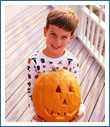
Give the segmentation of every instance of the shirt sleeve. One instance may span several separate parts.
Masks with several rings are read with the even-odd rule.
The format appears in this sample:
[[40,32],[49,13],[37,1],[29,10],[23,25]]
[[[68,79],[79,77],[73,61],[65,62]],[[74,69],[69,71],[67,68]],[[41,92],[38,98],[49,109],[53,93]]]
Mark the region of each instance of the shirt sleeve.
[[[75,77],[80,81],[80,72],[79,61],[76,59],[75,61],[71,62],[70,67],[71,72],[74,73]],[[81,96],[81,103],[83,106],[83,101]]]
[[27,86],[28,100],[28,106],[30,110],[29,110],[31,114],[31,116],[34,116],[36,114],[34,110],[32,99],[32,91],[34,83],[34,79],[37,73],[36,72],[34,66],[35,65],[33,60],[31,59],[33,58],[28,58],[27,67]]
[[74,74],[76,78],[80,81],[80,69],[78,60],[76,59],[77,60],[73,60],[70,65],[70,71]]

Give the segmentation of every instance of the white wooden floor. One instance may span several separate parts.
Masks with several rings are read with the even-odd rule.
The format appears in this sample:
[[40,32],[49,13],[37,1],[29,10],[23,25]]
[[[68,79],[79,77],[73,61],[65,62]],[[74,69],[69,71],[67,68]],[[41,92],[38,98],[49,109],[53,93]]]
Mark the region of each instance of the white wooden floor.
[[[5,107],[6,113],[5,115],[6,121],[16,121],[20,122],[22,121],[24,122],[31,121],[27,105],[26,77],[26,73],[25,71],[27,58],[37,49],[41,49],[44,45],[43,31],[43,27],[45,24],[45,19],[47,15],[48,11],[48,9],[44,6],[29,6],[21,13],[13,18],[10,23],[6,25],[6,59],[5,57],[6,63],[6,76],[5,97],[6,95],[5,102]],[[87,122],[91,121],[92,122],[96,121],[97,122],[104,121],[105,119],[105,76],[104,71],[96,61],[90,54],[78,39],[75,40],[75,41],[70,44],[68,48],[78,59],[80,63],[80,67],[81,91],[83,100],[86,107],[86,115],[79,121],[83,121]]]

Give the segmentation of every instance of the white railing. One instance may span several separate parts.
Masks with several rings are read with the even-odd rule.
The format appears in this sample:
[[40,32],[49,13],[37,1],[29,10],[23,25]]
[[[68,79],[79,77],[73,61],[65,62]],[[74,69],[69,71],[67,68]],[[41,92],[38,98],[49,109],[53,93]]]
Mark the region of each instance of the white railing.
[[90,7],[89,9],[85,6],[81,7],[81,6],[77,9],[80,10],[78,14],[80,18],[80,23],[78,28],[76,32],[77,36],[89,50],[96,59],[101,65],[104,69],[105,52],[105,24],[104,20],[105,16],[104,7],[97,6],[98,10],[99,16],[96,16],[95,13],[93,13],[92,9],[94,8]]

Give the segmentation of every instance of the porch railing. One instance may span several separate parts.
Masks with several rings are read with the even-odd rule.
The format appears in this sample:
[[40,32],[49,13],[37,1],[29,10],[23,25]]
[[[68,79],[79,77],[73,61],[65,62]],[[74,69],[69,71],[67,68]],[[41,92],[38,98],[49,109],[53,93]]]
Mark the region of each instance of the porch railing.
[[101,65],[104,69],[105,52],[105,21],[104,23],[105,18],[105,14],[104,7],[98,6],[97,5],[98,12],[98,16],[93,13],[93,9],[92,5],[89,9],[87,6],[82,6],[84,7],[79,7],[78,10],[80,9],[79,14],[80,19],[80,23],[78,28],[76,32],[77,36],[89,50],[96,59]]

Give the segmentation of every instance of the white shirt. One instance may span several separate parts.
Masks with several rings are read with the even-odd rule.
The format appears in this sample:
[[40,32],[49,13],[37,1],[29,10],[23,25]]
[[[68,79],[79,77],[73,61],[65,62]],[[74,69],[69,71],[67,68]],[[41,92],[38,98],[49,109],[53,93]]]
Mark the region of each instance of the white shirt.
[[42,51],[37,51],[33,54],[32,55],[29,59],[28,57],[27,73],[27,79],[28,77],[27,82],[28,80],[27,84],[28,86],[27,90],[29,99],[29,103],[28,105],[30,108],[30,113],[32,113],[32,117],[33,115],[34,117],[35,113],[32,101],[32,92],[34,79],[35,77],[37,78],[39,73],[46,72],[56,69],[61,69],[63,68],[68,70],[73,73],[74,73],[75,77],[78,78],[79,78],[79,64],[77,60],[70,52],[66,50],[64,54],[61,56],[57,58],[54,58],[46,56]]

